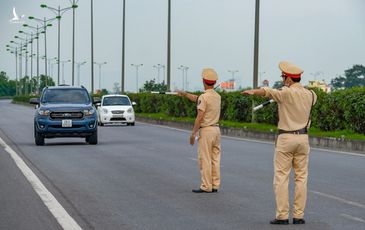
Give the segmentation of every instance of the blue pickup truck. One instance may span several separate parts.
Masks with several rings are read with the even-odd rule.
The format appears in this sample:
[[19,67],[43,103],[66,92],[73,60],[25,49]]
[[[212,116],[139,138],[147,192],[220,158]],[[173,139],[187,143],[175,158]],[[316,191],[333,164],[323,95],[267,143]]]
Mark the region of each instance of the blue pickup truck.
[[66,86],[54,86],[50,87],[45,87],[43,90],[40,98],[34,98],[30,99],[30,103],[36,105],[36,110],[34,118],[34,136],[36,145],[45,145],[45,138],[68,137],[84,137],[87,143],[95,145],[98,141],[97,128],[97,114],[94,104],[101,102],[99,101],[93,101],[86,88],[82,87]]

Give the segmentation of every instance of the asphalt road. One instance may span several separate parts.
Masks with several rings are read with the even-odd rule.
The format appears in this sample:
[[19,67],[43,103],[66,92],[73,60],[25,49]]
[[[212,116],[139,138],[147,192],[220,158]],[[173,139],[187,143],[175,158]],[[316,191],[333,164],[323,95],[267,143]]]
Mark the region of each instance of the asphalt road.
[[[210,194],[192,194],[191,189],[199,187],[196,147],[191,147],[188,143],[189,132],[185,131],[139,123],[134,126],[111,126],[99,127],[99,144],[95,146],[85,144],[83,139],[46,139],[46,146],[35,146],[33,138],[33,108],[19,105],[13,105],[7,100],[0,100],[0,136],[10,148],[14,150],[35,174],[64,209],[82,229],[208,229],[308,229],[312,230],[341,229],[365,229],[365,155],[349,154],[313,149],[310,158],[310,172],[308,200],[305,219],[308,223],[302,226],[272,226],[267,223],[274,218],[275,210],[274,197],[272,189],[273,157],[274,144],[222,137],[222,187],[218,193]],[[35,182],[29,182],[14,162],[8,151],[0,147],[0,229],[63,229],[33,188]]]

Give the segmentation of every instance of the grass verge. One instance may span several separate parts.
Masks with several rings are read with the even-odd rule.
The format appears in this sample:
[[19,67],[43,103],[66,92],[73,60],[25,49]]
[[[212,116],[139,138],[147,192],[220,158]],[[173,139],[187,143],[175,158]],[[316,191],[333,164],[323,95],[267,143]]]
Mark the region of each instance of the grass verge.
[[[333,131],[323,131],[317,128],[310,128],[309,135],[315,137],[327,137],[344,139],[353,140],[360,140],[365,141],[365,135],[359,134],[349,130]],[[254,123],[246,123],[236,122],[232,121],[220,120],[220,125],[226,127],[241,128],[253,131],[264,132],[277,132],[277,127],[273,125],[268,124]],[[161,113],[138,113],[137,116],[143,117],[163,120],[168,121],[187,122],[194,123],[195,119],[188,117],[170,117],[165,114]]]

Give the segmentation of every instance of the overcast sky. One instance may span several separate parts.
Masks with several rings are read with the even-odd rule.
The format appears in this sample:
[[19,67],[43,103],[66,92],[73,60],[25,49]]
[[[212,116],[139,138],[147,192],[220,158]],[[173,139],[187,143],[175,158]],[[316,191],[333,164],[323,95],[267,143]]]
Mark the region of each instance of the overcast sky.
[[[303,81],[305,85],[311,78],[324,79],[329,83],[332,78],[343,74],[344,70],[350,68],[355,64],[365,64],[365,0],[261,0],[260,19],[260,46],[259,69],[261,80],[268,79],[271,85],[279,79],[278,63],[283,60],[289,61],[304,69]],[[200,73],[202,68],[211,67],[216,69],[221,81],[233,77],[229,70],[239,70],[235,75],[239,85],[252,87],[253,70],[254,22],[255,0],[172,0],[171,67],[171,88],[182,88],[182,72],[177,68],[181,65],[188,66],[189,90],[201,89]],[[167,49],[167,0],[126,0],[126,54],[125,58],[126,76],[126,91],[136,91],[136,71],[130,64],[144,64],[139,70],[139,87],[147,80],[157,77],[157,69],[152,65],[161,64],[166,65]],[[102,67],[101,88],[112,89],[114,81],[120,83],[121,69],[122,0],[94,0],[94,61],[108,63]],[[28,30],[17,24],[10,24],[8,20],[12,18],[12,6],[16,7],[17,13],[21,15],[50,18],[55,16],[51,11],[39,7],[43,3],[53,7],[66,7],[70,5],[69,0],[0,0],[0,71],[6,71],[11,78],[15,78],[15,57],[7,52],[5,47],[20,30]],[[76,46],[75,61],[87,61],[87,64],[81,67],[81,83],[90,89],[91,68],[90,63],[90,0],[80,0],[76,12]],[[72,59],[72,11],[64,13],[61,23],[61,60]],[[48,57],[57,57],[57,23],[55,20],[47,35]],[[71,85],[71,63],[66,63],[65,68],[65,82]],[[99,69],[95,65],[95,89],[99,89]],[[40,37],[40,54],[44,56],[44,36]],[[57,80],[57,65],[53,66],[53,76]],[[26,20],[26,24],[37,25],[33,21]],[[40,73],[44,73],[43,61],[40,67]],[[162,81],[163,75],[161,68],[160,78]]]

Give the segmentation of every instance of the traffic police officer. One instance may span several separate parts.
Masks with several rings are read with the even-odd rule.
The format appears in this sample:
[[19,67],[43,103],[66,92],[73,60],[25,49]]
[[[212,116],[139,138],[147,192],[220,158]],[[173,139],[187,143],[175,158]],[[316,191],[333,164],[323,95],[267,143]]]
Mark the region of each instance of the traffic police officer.
[[180,96],[185,96],[190,100],[197,103],[197,111],[198,111],[194,126],[190,138],[190,144],[194,146],[195,139],[198,135],[198,159],[201,176],[201,184],[199,189],[193,189],[192,192],[197,193],[203,193],[218,192],[220,184],[220,159],[221,155],[220,138],[220,130],[218,124],[220,116],[221,98],[219,94],[214,90],[214,86],[218,78],[217,74],[212,68],[208,68],[202,70],[202,79],[205,91],[204,93],[199,96],[181,91],[178,92]]
[[276,143],[274,161],[274,175],[273,186],[276,199],[276,218],[269,223],[274,224],[289,224],[289,193],[288,189],[289,179],[289,175],[292,167],[294,168],[295,180],[295,188],[294,201],[292,213],[293,217],[293,224],[304,224],[304,211],[306,203],[307,195],[308,159],[310,149],[308,139],[307,131],[310,125],[310,115],[312,106],[316,103],[317,97],[314,92],[304,88],[300,83],[302,70],[298,67],[288,62],[280,62],[279,67],[282,72],[282,77],[284,85],[281,90],[273,89],[265,87],[260,89],[247,90],[240,93],[247,95],[255,95],[267,97],[273,99],[278,105],[279,120],[278,124],[279,134]]

